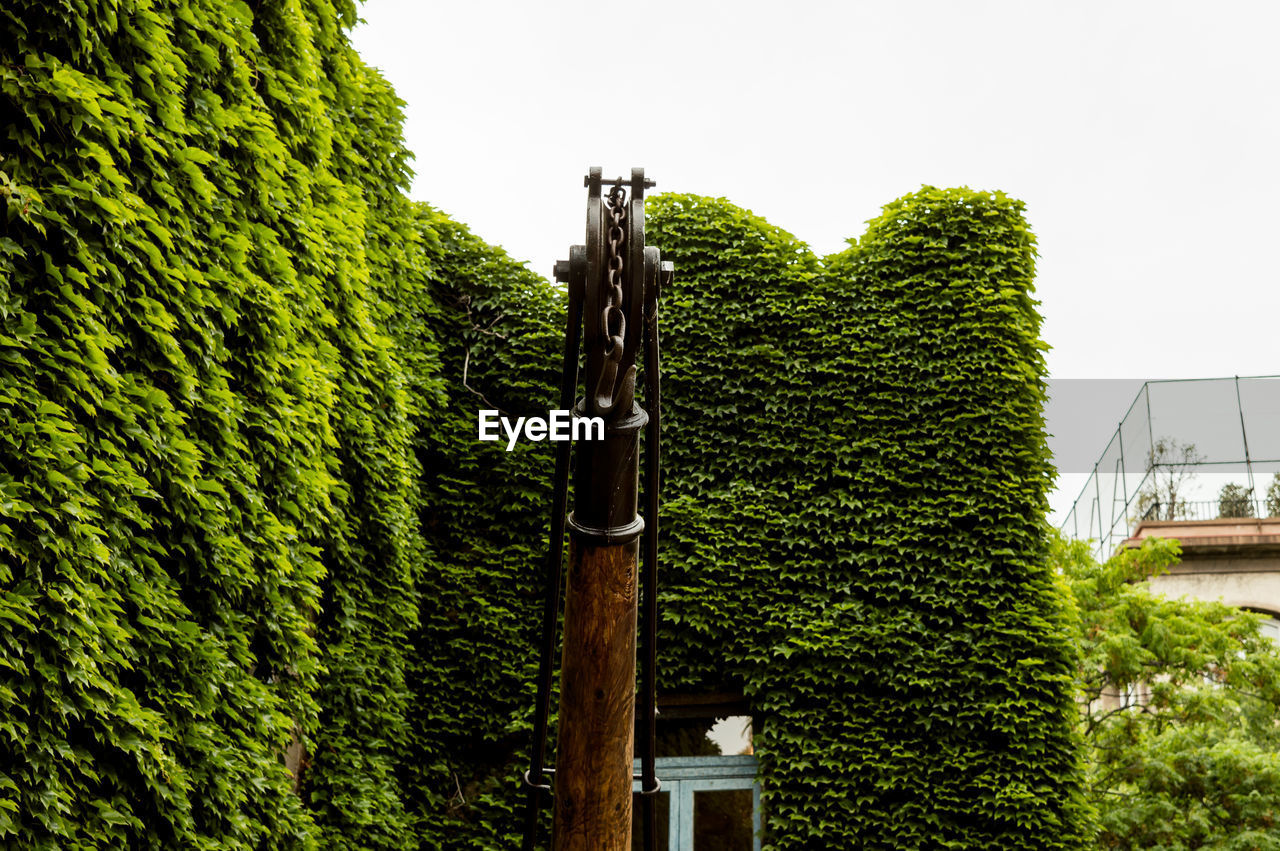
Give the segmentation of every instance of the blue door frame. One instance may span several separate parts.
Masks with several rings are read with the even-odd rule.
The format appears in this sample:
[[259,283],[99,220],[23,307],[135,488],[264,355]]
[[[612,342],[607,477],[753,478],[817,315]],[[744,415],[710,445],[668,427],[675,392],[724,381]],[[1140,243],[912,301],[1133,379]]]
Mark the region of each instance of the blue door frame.
[[[694,796],[695,792],[747,789],[752,789],[753,851],[760,851],[762,842],[762,813],[760,803],[760,786],[757,780],[758,760],[753,755],[732,755],[726,756],[683,757],[665,757],[656,759],[656,773],[662,785],[661,791],[669,793],[669,830],[668,851],[695,851],[693,844]],[[633,783],[633,791],[640,792],[640,781]],[[635,773],[640,774],[640,760],[635,761]]]

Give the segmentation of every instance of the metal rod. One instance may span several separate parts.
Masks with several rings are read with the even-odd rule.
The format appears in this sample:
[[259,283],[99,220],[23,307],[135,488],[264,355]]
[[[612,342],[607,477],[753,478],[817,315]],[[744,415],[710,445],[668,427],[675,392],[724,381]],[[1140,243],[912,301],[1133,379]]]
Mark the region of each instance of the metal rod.
[[[618,185],[624,185],[631,182],[630,178],[617,177],[613,179],[600,179],[601,185],[613,186]],[[652,188],[656,186],[656,182],[647,178],[643,180],[643,188]],[[588,174],[584,179],[584,187],[589,186],[593,175]]]
[[1255,493],[1255,484],[1248,443],[1246,427],[1239,384],[1238,374],[1235,378],[1235,387],[1242,437],[1250,496],[1250,501],[1255,517],[1260,515]]
[[1117,436],[1120,458],[1120,476],[1122,491],[1124,502],[1124,512],[1126,527],[1128,523],[1128,515],[1129,499],[1127,485],[1127,476],[1124,452],[1123,419],[1118,423],[1117,432]]
[[[653,275],[646,274],[645,308],[646,334],[645,373],[645,401],[651,416],[646,426],[645,453],[645,486],[646,526],[644,536],[641,612],[641,648],[642,652],[640,726],[642,790],[641,807],[643,848],[647,851],[655,851],[657,838],[657,793],[660,787],[656,774],[656,657],[660,465],[660,346],[658,319],[658,304],[667,269],[652,269]],[[646,273],[651,265],[657,265],[657,257],[646,257]]]
[[1110,529],[1104,534],[1102,527],[1102,518],[1099,476],[1098,472],[1099,468],[1095,462],[1093,473],[1095,496],[1095,502],[1100,534],[1099,539],[1101,543],[1105,536],[1107,546],[1110,546]]
[[[553,508],[549,534],[548,552],[545,565],[546,583],[542,623],[542,651],[540,656],[538,686],[530,771],[526,778],[528,785],[523,850],[533,851],[537,839],[541,792],[547,789],[541,781],[544,772],[545,750],[550,709],[551,684],[557,638],[568,487],[571,441],[561,441],[556,445],[556,460],[553,484]],[[560,404],[562,410],[572,409],[576,394],[578,354],[582,306],[581,287],[570,281],[567,324],[564,347]]]
[[1146,418],[1149,442],[1148,459],[1147,469],[1144,474],[1144,480],[1149,474],[1153,486],[1152,491],[1155,495],[1154,503],[1157,513],[1156,520],[1160,519],[1159,512],[1160,496],[1158,475],[1156,470],[1155,455],[1155,446],[1152,422],[1150,394],[1150,381],[1143,383],[1143,393],[1145,397]]

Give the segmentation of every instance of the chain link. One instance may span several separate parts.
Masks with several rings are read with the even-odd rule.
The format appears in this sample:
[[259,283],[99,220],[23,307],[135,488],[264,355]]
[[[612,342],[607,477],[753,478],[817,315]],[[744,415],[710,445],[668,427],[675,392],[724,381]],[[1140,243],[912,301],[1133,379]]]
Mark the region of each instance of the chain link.
[[615,184],[609,193],[608,200],[609,227],[607,235],[609,250],[607,277],[606,302],[601,314],[601,332],[605,342],[605,358],[615,367],[607,372],[617,375],[615,371],[623,356],[626,331],[626,321],[623,309],[624,295],[622,285],[623,260],[622,247],[625,240],[624,224],[626,217],[625,191],[621,185]]

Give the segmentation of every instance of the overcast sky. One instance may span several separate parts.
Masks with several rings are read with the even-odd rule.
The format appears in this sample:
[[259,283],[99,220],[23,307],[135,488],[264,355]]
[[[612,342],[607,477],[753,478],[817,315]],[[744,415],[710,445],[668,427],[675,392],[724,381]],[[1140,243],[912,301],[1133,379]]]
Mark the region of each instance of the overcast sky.
[[[417,158],[412,196],[441,208],[543,275],[585,235],[583,175],[592,164],[618,175],[642,165],[662,189],[726,197],[804,239],[821,255],[840,250],[886,203],[925,184],[1003,191],[1023,200],[1040,248],[1037,283],[1052,378],[1166,378],[1277,373],[1280,203],[1280,4],[1259,2],[769,2],[423,2],[367,0],[353,41],[367,62],[381,69],[405,101],[407,143]],[[1101,412],[1099,451],[1128,405]]]

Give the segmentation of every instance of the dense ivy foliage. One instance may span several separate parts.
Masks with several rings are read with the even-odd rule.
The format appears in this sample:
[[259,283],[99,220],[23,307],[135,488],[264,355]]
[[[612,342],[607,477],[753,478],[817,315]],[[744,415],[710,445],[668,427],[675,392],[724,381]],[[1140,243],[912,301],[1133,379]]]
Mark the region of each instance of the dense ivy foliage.
[[[345,42],[355,6],[316,1],[270,3],[9,3],[0,13],[0,173],[7,213],[0,237],[0,408],[0,808],[0,840],[25,848],[174,847],[397,847],[414,844],[397,771],[408,747],[404,647],[417,618],[413,577],[421,562],[405,380],[380,329],[370,282],[424,258],[416,221],[402,195],[405,173],[397,100]],[[300,792],[285,760],[305,743]]]
[[1088,831],[1070,718],[1074,653],[1060,588],[1047,565],[1043,523],[1050,472],[1041,416],[1044,368],[1031,289],[1034,247],[1017,202],[998,194],[928,188],[892,203],[850,249],[819,265],[795,239],[720,200],[661,195],[652,203],[648,233],[680,270],[666,304],[668,541],[664,559],[663,671],[670,689],[741,687],[765,722],[755,745],[762,760],[767,828],[772,847],[1078,848]]
[[[823,264],[792,236],[721,199],[662,194],[649,202],[648,239],[678,264],[676,283],[664,299],[665,483],[661,673],[663,691],[744,691],[763,723],[755,741],[764,772],[769,841],[773,847],[1079,848],[1089,830],[1072,727],[1073,649],[1062,589],[1049,570],[1042,520],[1049,474],[1041,418],[1043,362],[1030,286],[1034,245],[1015,202],[998,195],[926,189],[892,204],[858,244]],[[436,250],[437,334],[446,344],[447,427],[422,429],[430,496],[427,526],[433,561],[422,599],[423,714],[416,722],[430,757],[422,780],[448,846],[503,847],[516,837],[519,788],[513,784],[530,708],[537,576],[551,455],[548,444],[523,444],[513,454],[472,440],[475,409],[495,406],[519,415],[552,404],[561,302],[457,228]]]
[[[0,842],[22,848],[512,847],[520,797],[516,768],[527,742],[552,445],[476,442],[476,410],[539,413],[555,402],[564,301],[560,291],[436,211],[408,203],[398,100],[345,40],[356,9],[345,1],[9,3],[0,13],[0,188],[6,211],[0,239]],[[1041,531],[1048,470],[1040,418],[1043,368],[1030,289],[1033,247],[1017,203],[997,195],[928,189],[895,203],[850,250],[821,263],[802,242],[722,200],[667,194],[650,203],[650,239],[679,270],[665,301],[667,414],[662,689],[743,692],[756,707],[772,847],[1062,848],[1078,844],[1084,826],[1068,719],[1071,654]]]
[[421,599],[421,626],[414,638],[413,749],[406,765],[421,818],[417,828],[422,847],[512,848],[519,845],[519,762],[526,761],[534,696],[544,557],[554,444],[521,442],[509,453],[506,442],[477,442],[477,410],[497,409],[512,417],[544,414],[557,403],[565,307],[563,293],[437,212],[421,210],[423,226],[439,236],[430,253],[431,275],[419,293],[409,293],[399,302],[401,350],[408,363],[436,339],[441,349],[417,357],[438,363],[444,386],[442,402],[417,413],[417,454],[423,470],[423,528],[428,541]]

